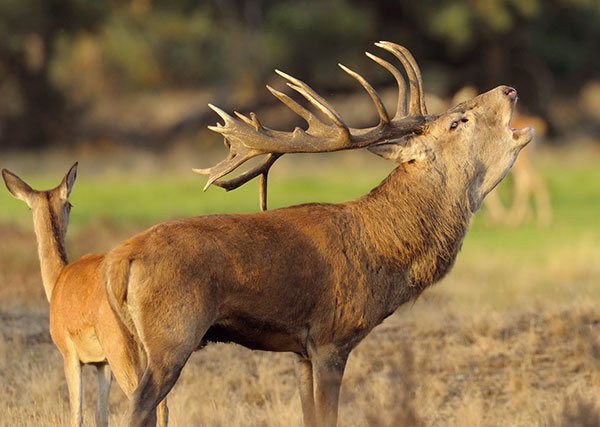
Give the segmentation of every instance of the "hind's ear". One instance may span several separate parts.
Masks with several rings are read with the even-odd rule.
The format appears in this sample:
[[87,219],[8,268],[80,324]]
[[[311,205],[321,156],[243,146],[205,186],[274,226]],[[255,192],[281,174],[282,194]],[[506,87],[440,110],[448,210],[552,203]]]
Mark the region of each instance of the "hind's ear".
[[368,150],[386,159],[393,160],[399,163],[405,163],[413,161],[432,160],[435,156],[431,148],[418,139],[417,138],[401,139],[388,141],[384,143],[367,147]]
[[30,195],[35,192],[32,188],[16,175],[6,169],[2,169],[2,176],[4,180],[6,186],[9,192],[16,198],[23,201],[29,205]]
[[70,169],[63,179],[59,187],[60,189],[60,195],[65,201],[71,193],[77,174],[78,162],[75,162]]

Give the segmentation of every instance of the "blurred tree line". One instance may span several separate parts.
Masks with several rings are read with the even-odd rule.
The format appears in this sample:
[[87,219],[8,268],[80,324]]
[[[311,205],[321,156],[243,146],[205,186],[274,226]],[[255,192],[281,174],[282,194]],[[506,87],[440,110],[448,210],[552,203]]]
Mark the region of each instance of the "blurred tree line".
[[[424,0],[411,2],[400,0],[209,0],[200,2],[191,0],[0,0],[0,148],[33,148],[85,137],[80,122],[88,107],[101,97],[176,89],[213,87],[221,105],[245,105],[260,101],[266,94],[263,84],[271,78],[273,67],[288,70],[317,89],[333,92],[357,89],[356,83],[335,68],[338,61],[362,72],[370,61],[362,55],[376,40],[390,40],[409,47],[425,71],[426,87],[446,96],[469,82],[484,91],[502,82],[516,86],[532,111],[545,116],[550,100],[575,94],[586,82],[600,78],[600,0]],[[392,83],[388,73],[374,66],[367,75],[374,84]]]

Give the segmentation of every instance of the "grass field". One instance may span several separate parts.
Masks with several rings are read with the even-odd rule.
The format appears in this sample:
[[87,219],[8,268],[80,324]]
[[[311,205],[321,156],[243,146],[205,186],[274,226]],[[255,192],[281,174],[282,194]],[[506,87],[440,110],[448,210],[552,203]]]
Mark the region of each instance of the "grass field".
[[[598,425],[600,405],[600,310],[596,303],[600,298],[600,154],[596,151],[547,151],[539,153],[537,162],[550,187],[555,220],[548,228],[529,223],[512,229],[488,225],[482,215],[476,216],[452,273],[411,305],[403,307],[380,326],[352,353],[345,376],[340,409],[340,426],[399,426],[404,425],[451,426],[555,426]],[[116,157],[79,153],[80,167],[72,198],[74,206],[67,243],[71,260],[89,252],[103,252],[132,234],[158,221],[183,216],[226,211],[249,212],[257,209],[257,191],[254,182],[229,194],[218,188],[200,192],[206,179],[187,172],[192,167],[206,166],[212,159],[198,163],[191,153],[153,155],[124,153]],[[67,420],[68,402],[61,357],[50,341],[47,322],[47,305],[42,289],[30,215],[25,205],[0,189],[0,425],[63,425]],[[193,355],[169,398],[171,422],[179,426],[301,426],[300,402],[296,389],[291,355],[253,352],[234,345],[213,345]],[[273,170],[269,195],[270,208],[309,201],[342,201],[363,195],[386,175],[393,165],[358,152],[314,158],[283,159]],[[7,167],[38,188],[55,187],[74,159],[72,153],[53,153],[47,156],[8,156],[0,160],[0,167]],[[92,368],[84,370],[85,418],[92,426],[95,401],[95,377]],[[111,422],[123,425],[127,402],[115,384],[111,397]]]

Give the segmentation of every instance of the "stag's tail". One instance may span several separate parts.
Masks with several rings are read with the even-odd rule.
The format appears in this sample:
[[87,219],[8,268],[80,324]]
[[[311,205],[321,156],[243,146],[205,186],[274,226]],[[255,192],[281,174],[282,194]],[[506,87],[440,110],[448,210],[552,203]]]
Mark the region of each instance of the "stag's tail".
[[120,254],[118,248],[108,253],[105,258],[102,267],[102,275],[108,301],[111,308],[115,314],[120,328],[127,341],[130,355],[136,361],[137,365],[141,367],[142,362],[141,358],[145,356],[141,342],[131,314],[127,306],[127,297],[132,261],[130,257]]

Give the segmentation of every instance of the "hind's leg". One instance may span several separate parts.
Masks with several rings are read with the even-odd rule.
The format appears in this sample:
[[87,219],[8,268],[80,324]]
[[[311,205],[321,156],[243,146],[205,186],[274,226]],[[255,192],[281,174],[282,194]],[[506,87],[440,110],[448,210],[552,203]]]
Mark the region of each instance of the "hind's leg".
[[64,369],[69,393],[70,413],[70,423],[72,427],[81,426],[83,422],[82,413],[82,398],[81,375],[81,363],[74,351],[73,353],[64,355]]
[[108,363],[104,363],[96,365],[98,380],[97,401],[97,405],[95,417],[97,427],[104,427],[108,426],[108,419],[109,413],[108,408],[108,404],[112,374]]

